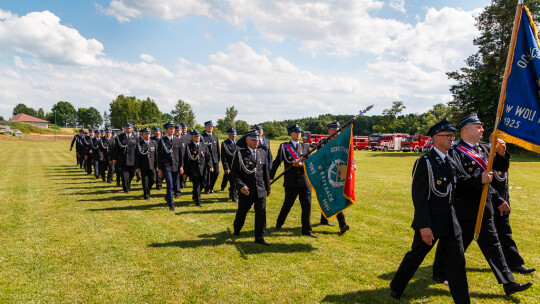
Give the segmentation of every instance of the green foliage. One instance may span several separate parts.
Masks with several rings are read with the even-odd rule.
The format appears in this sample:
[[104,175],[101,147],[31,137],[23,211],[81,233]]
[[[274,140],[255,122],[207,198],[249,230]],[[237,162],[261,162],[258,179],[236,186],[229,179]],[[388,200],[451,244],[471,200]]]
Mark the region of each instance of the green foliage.
[[36,113],[36,117],[41,119],[45,119],[45,114],[43,108],[39,108],[37,112]]
[[148,98],[147,99],[142,101],[141,104],[141,123],[146,124],[150,124],[152,121],[152,124],[161,124],[162,120],[162,115],[156,103],[152,99]]
[[248,123],[246,121],[242,120],[237,120],[235,123],[235,127],[239,135],[242,135],[248,131],[249,131],[250,127]]
[[100,114],[98,110],[92,107],[91,107],[87,109],[85,108],[78,108],[76,116],[77,123],[87,128],[93,128],[101,125],[101,118]]
[[[36,126],[21,122],[9,122],[8,125],[9,125],[11,129],[17,129],[21,131],[25,135],[32,133],[45,134],[54,134],[54,125],[49,125],[49,128],[36,127]],[[57,133],[59,129],[57,126]]]
[[274,122],[267,122],[263,125],[265,137],[273,139],[282,136],[287,135],[287,129],[277,121],[272,121]]
[[0,121],[5,121],[4,117],[0,115]]
[[177,124],[183,123],[187,124],[188,128],[193,128],[195,125],[195,114],[190,104],[180,99],[179,99],[175,107],[171,112],[172,117],[172,121]]
[[37,113],[33,108],[29,107],[22,103],[18,103],[13,109],[13,113],[12,111],[13,116],[14,116],[21,113],[29,115],[36,117]]
[[406,107],[404,106],[402,101],[394,101],[391,108],[383,110],[383,116],[379,123],[372,128],[375,133],[391,133],[402,128],[406,123],[402,120],[398,119],[397,117]]
[[138,124],[141,123],[141,104],[143,103],[134,96],[129,96],[119,95],[116,99],[111,102],[110,107],[111,125],[115,128],[121,128],[128,121],[134,124]]
[[218,119],[216,128],[220,130],[220,131],[225,132],[230,129],[234,127],[235,127],[235,120],[238,114],[238,112],[234,107],[234,106],[229,107],[231,108],[226,108],[225,118],[221,119]]
[[56,121],[57,125],[62,126],[70,126],[73,124],[72,120],[72,116],[75,111],[76,111],[74,107],[69,102],[65,101],[59,101],[50,109],[53,113],[52,115],[53,119],[49,121],[53,123],[55,122],[54,117],[54,113],[56,112]]
[[[478,52],[465,60],[466,66],[457,71],[448,72],[447,77],[457,82],[449,88],[454,99],[448,103],[453,106],[454,116],[457,120],[475,111],[489,129],[493,125],[498,105],[512,30],[516,7],[516,1],[493,0],[477,18],[477,27],[481,33],[473,42],[478,48]],[[539,1],[533,0],[525,2],[538,25]]]

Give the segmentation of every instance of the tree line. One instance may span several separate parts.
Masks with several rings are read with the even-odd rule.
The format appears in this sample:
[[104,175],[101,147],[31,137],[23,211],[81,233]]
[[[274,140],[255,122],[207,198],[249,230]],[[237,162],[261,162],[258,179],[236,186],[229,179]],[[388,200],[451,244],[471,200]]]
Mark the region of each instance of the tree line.
[[[486,129],[493,126],[506,62],[516,5],[514,1],[494,0],[476,18],[476,25],[481,35],[472,41],[479,51],[465,59],[465,67],[447,73],[448,78],[454,80],[449,90],[453,98],[445,104],[437,104],[425,113],[417,114],[401,114],[406,107],[403,101],[394,101],[391,107],[383,110],[382,115],[366,116],[360,118],[355,122],[353,131],[355,135],[368,135],[374,133],[393,133],[426,134],[429,127],[442,118],[447,117],[456,125],[460,118],[469,113],[477,112],[485,124]],[[170,113],[163,113],[151,97],[141,100],[133,96],[120,95],[109,104],[109,111],[104,111],[102,116],[94,107],[75,109],[68,101],[60,101],[51,108],[51,112],[45,113],[42,108],[35,110],[20,103],[13,110],[13,115],[24,113],[54,122],[54,112],[59,126],[70,126],[74,124],[80,126],[111,126],[118,129],[127,121],[134,123],[136,127],[162,124],[166,121],[177,123],[186,123],[189,128],[203,129],[201,125],[196,123],[195,114],[190,104],[180,99]],[[328,123],[338,121],[343,124],[355,115],[340,115],[324,114],[319,116],[288,120],[260,122],[269,138],[276,138],[287,135],[286,127],[297,122],[307,131],[314,133],[326,133]],[[224,132],[234,126],[240,134],[253,127],[243,120],[236,120],[238,111],[232,106],[226,109],[224,118],[217,120],[216,132]],[[540,9],[540,0],[525,1],[537,25]]]

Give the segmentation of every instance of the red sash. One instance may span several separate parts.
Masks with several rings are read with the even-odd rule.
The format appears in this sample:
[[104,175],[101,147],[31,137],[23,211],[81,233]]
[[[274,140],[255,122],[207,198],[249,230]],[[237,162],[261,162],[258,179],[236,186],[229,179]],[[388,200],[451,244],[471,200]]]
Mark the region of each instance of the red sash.
[[288,143],[285,143],[283,144],[285,148],[288,153],[293,159],[295,161],[299,160],[300,158],[300,157],[297,153],[295,149]]
[[466,145],[460,144],[455,148],[464,154],[466,156],[472,160],[476,162],[483,171],[486,171],[488,163],[486,159],[468,146]]

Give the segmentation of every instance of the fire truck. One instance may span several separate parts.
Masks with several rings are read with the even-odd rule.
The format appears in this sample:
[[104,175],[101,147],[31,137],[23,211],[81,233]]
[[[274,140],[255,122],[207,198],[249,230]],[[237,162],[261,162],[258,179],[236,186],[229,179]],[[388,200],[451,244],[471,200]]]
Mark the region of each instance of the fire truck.
[[369,141],[368,136],[353,136],[353,145],[355,150],[368,150],[369,148]]
[[394,134],[373,134],[369,136],[370,148],[373,150],[377,150],[386,152],[387,151],[401,151],[401,143],[403,139],[409,136],[409,134],[396,133]]
[[316,145],[322,139],[328,137],[328,135],[318,134],[312,134],[309,132],[305,132],[303,137],[302,140],[303,143],[307,143],[312,147]]
[[423,147],[427,141],[432,138],[427,136],[417,135],[413,135],[407,137],[402,140],[401,145],[401,151],[405,152],[412,151],[417,152],[421,152]]

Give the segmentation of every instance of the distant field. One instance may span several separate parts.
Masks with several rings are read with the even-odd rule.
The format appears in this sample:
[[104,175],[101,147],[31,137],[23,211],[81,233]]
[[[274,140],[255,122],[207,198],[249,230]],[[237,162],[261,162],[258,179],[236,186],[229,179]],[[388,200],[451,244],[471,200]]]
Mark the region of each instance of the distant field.
[[[314,200],[312,211],[313,230],[318,240],[300,235],[300,208],[297,201],[281,231],[273,230],[284,196],[281,180],[274,185],[267,206],[268,233],[266,240],[273,246],[265,247],[253,243],[254,212],[249,213],[241,236],[235,238],[231,231],[237,205],[227,200],[227,193],[203,195],[203,208],[196,208],[190,201],[190,187],[177,202],[176,212],[169,211],[164,202],[164,191],[153,191],[150,201],[143,201],[140,182],[128,196],[115,186],[97,180],[75,167],[74,152],[70,153],[68,140],[10,139],[0,138],[0,303],[56,303],[60,302],[123,303],[394,303],[388,296],[388,286],[403,256],[410,247],[413,231],[409,228],[413,214],[410,191],[412,165],[419,154],[356,151],[356,204],[344,211],[351,230],[341,237],[337,227],[319,226],[319,212]],[[540,268],[540,186],[540,159],[514,157],[510,172],[513,235],[528,266]],[[473,244],[466,254],[469,286],[473,303],[540,303],[540,274],[514,276],[520,282],[532,281],[536,284],[529,291],[506,298],[477,246]],[[430,278],[433,253],[430,253],[404,293],[405,303],[450,303],[451,299],[447,286],[435,285]],[[274,141],[272,145],[275,152],[280,142]]]

